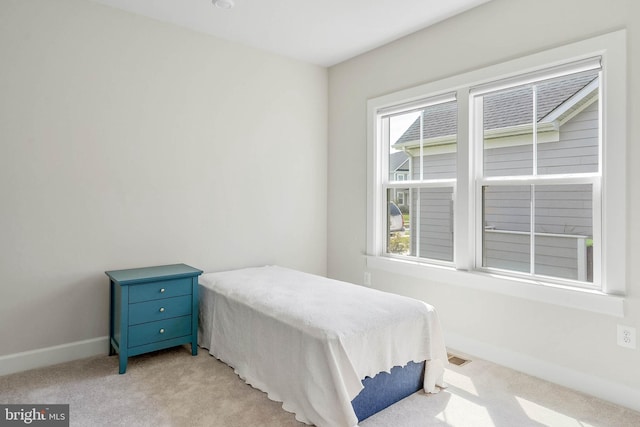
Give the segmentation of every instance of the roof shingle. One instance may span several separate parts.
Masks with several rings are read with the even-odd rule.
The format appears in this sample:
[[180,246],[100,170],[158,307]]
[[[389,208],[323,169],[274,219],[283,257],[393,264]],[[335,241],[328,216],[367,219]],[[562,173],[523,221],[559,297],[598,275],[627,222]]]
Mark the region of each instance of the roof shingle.
[[[506,128],[531,123],[531,118],[533,114],[533,92],[531,84],[484,95],[484,130]],[[537,84],[537,122],[541,121],[553,111],[598,77],[596,72],[592,73],[567,77]],[[423,138],[428,139],[451,135],[455,135],[457,131],[457,106],[455,101],[426,107],[422,112],[423,125]],[[418,117],[400,137],[395,143],[397,144],[420,140],[420,117]]]

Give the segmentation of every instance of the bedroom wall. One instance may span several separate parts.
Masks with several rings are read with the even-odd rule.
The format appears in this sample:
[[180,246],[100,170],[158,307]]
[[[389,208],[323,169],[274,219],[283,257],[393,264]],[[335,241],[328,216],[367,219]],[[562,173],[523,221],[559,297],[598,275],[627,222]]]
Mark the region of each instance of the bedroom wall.
[[107,352],[109,292],[105,270],[183,262],[207,271],[266,264],[279,264],[319,274],[326,274],[327,111],[327,69],[259,51],[83,0],[0,0],[0,322],[0,366],[33,356],[30,352],[62,345],[66,358],[85,355],[74,343],[90,341],[102,352]]
[[366,193],[367,175],[366,104],[368,99],[623,28],[628,30],[627,50],[628,54],[627,204],[628,234],[627,263],[627,297],[625,301],[625,318],[619,318],[487,292],[472,290],[445,283],[371,270],[373,287],[420,298],[434,305],[439,313],[449,345],[455,344],[458,350],[498,362],[640,410],[640,372],[637,368],[640,352],[616,346],[616,328],[617,324],[635,326],[640,333],[640,272],[635,267],[640,256],[640,224],[634,219],[640,217],[640,169],[634,166],[640,161],[640,123],[634,119],[640,112],[640,83],[636,77],[640,68],[640,3],[632,0],[542,0],[534,2],[523,0],[494,0],[468,12],[331,68],[329,72],[329,154],[328,273],[330,277],[363,284],[366,244]]

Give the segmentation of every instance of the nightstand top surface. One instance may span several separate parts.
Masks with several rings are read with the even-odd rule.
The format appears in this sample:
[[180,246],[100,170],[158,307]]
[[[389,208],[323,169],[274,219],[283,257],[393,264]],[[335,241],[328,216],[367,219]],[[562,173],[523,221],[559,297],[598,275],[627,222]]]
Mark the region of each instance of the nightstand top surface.
[[171,265],[156,266],[121,270],[106,271],[105,274],[115,281],[122,285],[126,285],[151,281],[161,279],[169,279],[201,275],[203,271],[184,264],[173,264]]

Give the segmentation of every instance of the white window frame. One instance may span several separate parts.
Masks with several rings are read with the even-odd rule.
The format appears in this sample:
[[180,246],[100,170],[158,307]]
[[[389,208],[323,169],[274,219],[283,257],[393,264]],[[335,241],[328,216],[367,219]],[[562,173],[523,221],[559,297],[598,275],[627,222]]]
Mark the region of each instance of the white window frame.
[[[432,106],[452,102],[456,102],[455,93],[448,93],[432,96],[419,100],[412,100],[409,104],[405,104],[388,109],[378,109],[379,119],[377,123],[380,141],[380,150],[382,158],[388,159],[390,155],[390,142],[388,138],[389,132],[390,118],[397,109],[406,110],[404,109],[417,110],[424,109]],[[422,144],[420,150],[421,154],[419,178],[415,179],[389,181],[383,178],[380,183],[381,199],[381,209],[385,208],[389,200],[386,199],[388,190],[409,190],[409,204],[413,203],[411,191],[432,188],[451,188],[454,195],[456,178],[446,179],[425,179],[422,161]],[[384,250],[386,256],[392,257],[414,259],[422,259],[420,253],[420,221],[418,218],[415,228],[412,232],[417,238],[415,244],[417,255],[409,257],[403,255],[388,253]],[[385,231],[382,235],[381,243],[383,248],[388,248],[390,235]],[[441,261],[433,259],[427,260],[434,264],[451,265],[452,261]],[[382,168],[386,166],[388,162],[382,161]],[[383,215],[386,223],[386,209]],[[386,178],[389,174],[383,174]],[[417,216],[419,219],[419,207]]]
[[[368,100],[367,267],[447,283],[616,316],[624,316],[624,295],[626,291],[626,169],[626,29],[495,65]],[[602,61],[602,73],[600,105],[602,118],[601,129],[602,206],[600,211],[602,228],[600,266],[600,289],[574,288],[554,281],[547,283],[535,278],[514,277],[476,269],[477,219],[466,212],[477,212],[476,177],[471,162],[475,160],[473,138],[470,134],[475,118],[470,116],[472,112],[470,90],[489,84],[536,73],[600,56]],[[383,201],[384,158],[379,117],[395,108],[401,109],[425,99],[455,92],[458,103],[458,135],[457,156],[458,160],[454,220],[454,265],[446,265],[402,259],[386,255],[384,243],[386,218]]]
[[[475,155],[469,166],[474,173],[475,208],[475,262],[473,267],[477,270],[526,278],[531,274],[504,270],[483,266],[483,235],[485,231],[481,222],[483,213],[482,190],[484,186],[543,185],[580,184],[590,184],[594,195],[592,207],[594,251],[593,282],[554,278],[543,279],[553,283],[599,290],[602,290],[601,271],[601,234],[602,223],[601,219],[602,205],[602,161],[598,161],[598,171],[589,173],[569,174],[549,174],[539,175],[537,169],[537,123],[533,121],[532,136],[533,162],[531,175],[505,176],[485,176],[483,172],[484,141],[483,122],[483,96],[502,90],[542,81],[553,78],[566,76],[587,71],[598,71],[598,79],[602,82],[601,59],[600,56],[539,71],[506,80],[501,80],[479,87],[471,88],[469,101],[470,113],[473,123],[469,143]],[[535,233],[532,228],[529,233],[531,240],[530,267],[535,268]],[[599,112],[603,112],[600,103],[602,99],[602,85],[598,83],[599,93]],[[531,206],[532,224],[534,223],[535,207]],[[602,143],[602,134],[600,125],[599,138]],[[601,142],[599,159],[602,159]],[[598,124],[602,125],[602,113]]]

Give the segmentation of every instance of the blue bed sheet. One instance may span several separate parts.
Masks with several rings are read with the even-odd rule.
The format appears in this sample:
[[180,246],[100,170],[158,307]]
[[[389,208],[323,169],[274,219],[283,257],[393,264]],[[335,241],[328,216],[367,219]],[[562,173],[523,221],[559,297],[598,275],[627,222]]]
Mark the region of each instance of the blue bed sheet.
[[397,366],[391,369],[390,373],[382,372],[372,377],[366,377],[362,382],[364,388],[351,402],[358,420],[361,421],[382,410],[396,402],[416,392],[423,388],[425,362],[417,363],[411,361],[404,367]]

